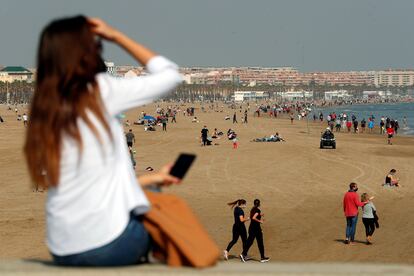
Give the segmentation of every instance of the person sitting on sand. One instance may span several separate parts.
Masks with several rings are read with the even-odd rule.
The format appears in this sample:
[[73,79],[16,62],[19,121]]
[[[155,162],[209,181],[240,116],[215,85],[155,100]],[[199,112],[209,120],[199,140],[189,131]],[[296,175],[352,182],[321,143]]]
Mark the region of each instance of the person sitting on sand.
[[154,125],[148,124],[144,126],[144,131],[156,131],[155,127],[153,126]]
[[220,136],[224,135],[223,134],[223,132],[217,130],[217,128],[215,128],[213,134],[211,138],[218,139],[220,139]]
[[391,187],[395,186],[396,187],[400,187],[399,180],[396,176],[396,169],[391,169],[390,171],[385,178],[385,186],[389,186]]
[[228,139],[231,140],[232,140],[237,137],[237,135],[234,130],[230,129],[229,129],[227,133]]
[[196,116],[192,119],[192,123],[199,123],[199,121]]

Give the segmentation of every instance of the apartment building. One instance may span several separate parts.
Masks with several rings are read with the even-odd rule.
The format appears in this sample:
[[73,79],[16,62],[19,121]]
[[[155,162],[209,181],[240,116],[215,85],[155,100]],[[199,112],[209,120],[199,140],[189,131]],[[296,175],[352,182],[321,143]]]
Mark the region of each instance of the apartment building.
[[405,69],[402,69],[398,70],[390,70],[378,71],[374,72],[374,82],[375,86],[413,86],[414,84],[414,71],[413,69],[403,70]]

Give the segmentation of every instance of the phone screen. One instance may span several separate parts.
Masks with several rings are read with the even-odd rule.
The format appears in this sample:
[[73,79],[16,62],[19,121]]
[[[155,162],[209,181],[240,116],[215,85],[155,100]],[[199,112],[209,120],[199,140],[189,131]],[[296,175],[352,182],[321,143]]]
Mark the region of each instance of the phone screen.
[[180,154],[180,155],[171,169],[170,173],[171,175],[181,179],[183,179],[188,170],[192,164],[196,157],[194,154]]

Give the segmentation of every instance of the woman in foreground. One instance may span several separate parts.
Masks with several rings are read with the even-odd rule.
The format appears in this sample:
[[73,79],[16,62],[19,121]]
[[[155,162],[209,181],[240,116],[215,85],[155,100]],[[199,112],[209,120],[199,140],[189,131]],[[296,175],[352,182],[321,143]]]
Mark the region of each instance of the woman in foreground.
[[247,261],[248,252],[255,239],[257,243],[261,257],[260,263],[269,262],[270,258],[265,256],[265,252],[263,238],[263,233],[260,225],[264,223],[264,218],[261,218],[265,215],[261,213],[260,206],[260,202],[259,198],[254,200],[254,205],[250,212],[250,220],[251,220],[248,232],[249,234],[246,244],[243,250],[242,254],[240,254],[240,258],[243,263]]
[[[117,114],[152,101],[175,88],[182,81],[176,65],[167,59],[156,54],[100,20],[78,16],[51,22],[42,32],[37,57],[37,79],[35,92],[31,107],[30,121],[24,150],[31,178],[35,184],[48,189],[46,208],[47,216],[47,244],[56,264],[71,266],[112,266],[136,264],[145,258],[150,248],[150,237],[141,222],[141,218],[149,209],[149,204],[141,186],[158,185],[167,185],[180,182],[169,174],[169,167],[165,166],[161,172],[144,175],[136,178],[126,144],[122,126],[116,118]],[[126,51],[141,64],[145,65],[149,74],[143,78],[123,79],[114,78],[105,73],[106,68],[101,57],[101,46],[96,37],[102,38],[117,44]]]
[[228,203],[229,206],[234,209],[234,222],[232,230],[232,239],[229,243],[227,247],[224,251],[224,259],[228,261],[228,254],[231,249],[237,242],[239,238],[240,237],[241,237],[243,248],[245,247],[247,238],[247,233],[245,225],[245,222],[249,220],[249,218],[246,218],[243,209],[246,208],[246,200],[242,199],[238,199],[238,200]]

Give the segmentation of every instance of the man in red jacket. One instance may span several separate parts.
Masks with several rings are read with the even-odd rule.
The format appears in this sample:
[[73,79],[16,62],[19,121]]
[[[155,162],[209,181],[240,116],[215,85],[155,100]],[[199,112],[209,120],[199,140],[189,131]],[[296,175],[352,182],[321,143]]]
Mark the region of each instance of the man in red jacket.
[[358,218],[358,208],[363,206],[368,202],[360,202],[359,198],[357,193],[358,187],[356,183],[352,182],[349,186],[350,187],[349,191],[345,195],[343,201],[343,206],[347,224],[346,229],[346,235],[345,244],[353,244],[356,230],[356,226]]

